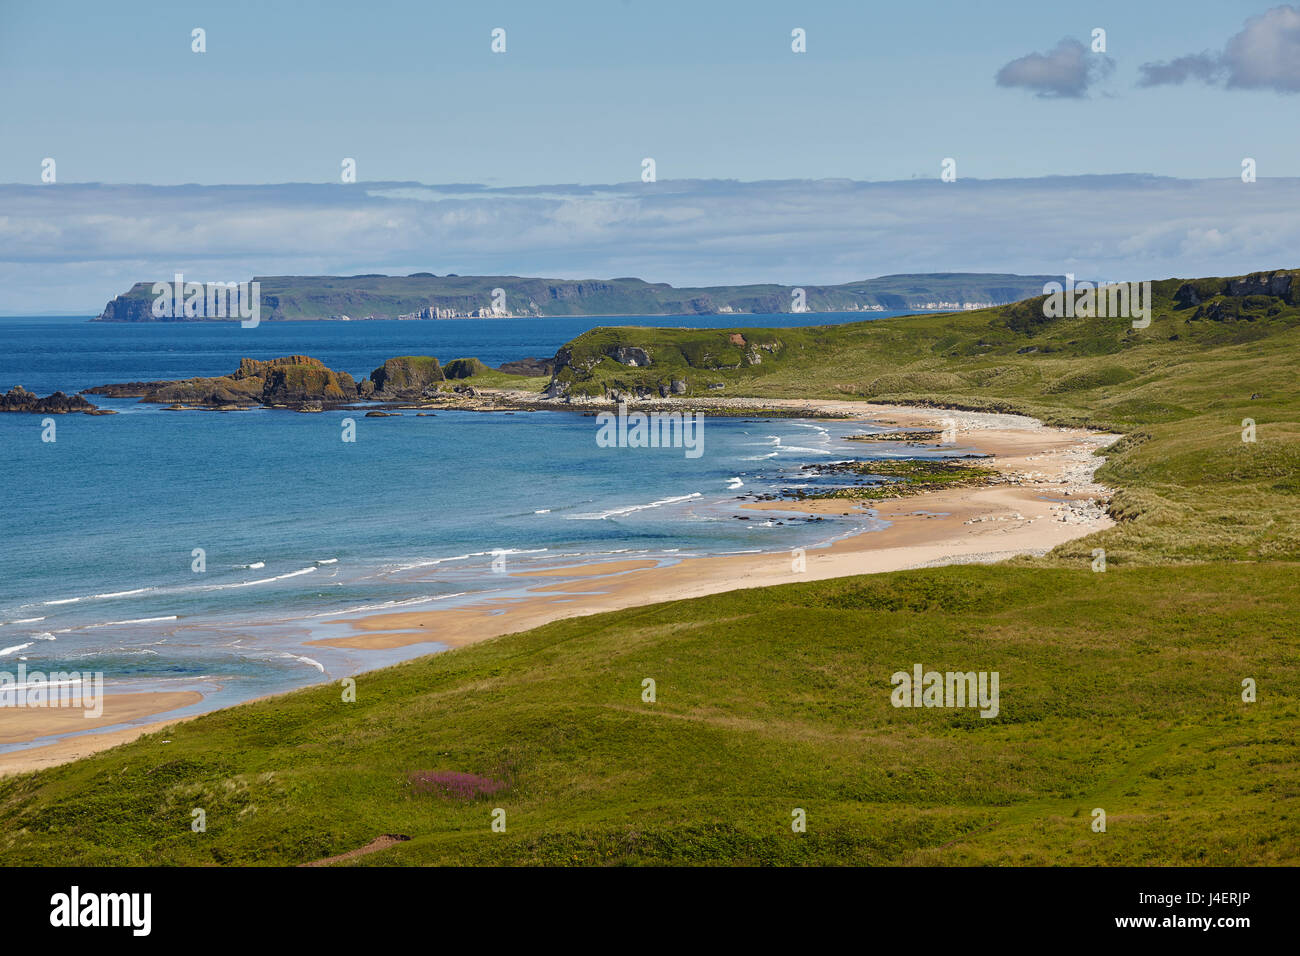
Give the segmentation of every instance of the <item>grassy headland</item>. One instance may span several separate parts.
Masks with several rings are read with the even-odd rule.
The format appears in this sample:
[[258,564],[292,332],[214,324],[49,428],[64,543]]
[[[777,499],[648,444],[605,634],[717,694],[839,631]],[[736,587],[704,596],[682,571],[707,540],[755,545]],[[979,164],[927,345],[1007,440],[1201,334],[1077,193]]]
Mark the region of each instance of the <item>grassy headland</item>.
[[[743,591],[566,621],[365,675],[351,704],[331,685],[220,711],[79,762],[0,782],[0,863],[300,863],[356,848],[387,832],[412,838],[353,863],[1263,864],[1300,862],[1300,824],[1292,803],[1300,787],[1294,742],[1300,731],[1300,424],[1293,358],[1300,343],[1300,289],[1264,296],[1224,280],[1156,282],[1153,322],[1142,330],[1121,319],[1043,319],[1040,301],[980,312],[798,330],[597,329],[567,345],[555,379],[578,395],[655,389],[678,380],[694,393],[851,398],[1018,412],[1123,432],[1099,478],[1115,489],[1116,526],[1037,559],[910,571]],[[994,720],[968,710],[893,709],[889,675],[919,662],[928,669],[1000,672],[1002,709]],[[507,786],[487,798],[435,796],[413,783],[429,772],[466,772]],[[207,810],[207,833],[190,832],[192,808]],[[619,362],[617,349],[640,349],[650,364]],[[1106,548],[1107,571],[1091,571],[1091,550]],[[790,831],[795,808],[807,810],[807,833]],[[491,810],[506,810],[506,833],[491,832]],[[1106,811],[1107,832],[1092,832],[1093,809]],[[1256,421],[1256,442],[1242,442],[1244,418]],[[642,701],[643,679],[656,681],[656,702]],[[1244,680],[1257,683],[1258,701],[1242,701]]]

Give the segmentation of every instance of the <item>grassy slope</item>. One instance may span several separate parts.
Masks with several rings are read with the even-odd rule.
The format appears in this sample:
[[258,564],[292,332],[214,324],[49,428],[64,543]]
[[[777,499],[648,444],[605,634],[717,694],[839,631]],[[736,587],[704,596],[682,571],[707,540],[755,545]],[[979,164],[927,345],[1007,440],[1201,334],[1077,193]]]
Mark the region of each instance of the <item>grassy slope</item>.
[[[735,593],[567,622],[362,676],[354,704],[330,686],[219,712],[104,754],[0,786],[0,860],[6,863],[295,863],[361,846],[380,833],[403,833],[413,840],[361,863],[800,862],[905,863],[1278,863],[1300,856],[1293,799],[1300,783],[1293,747],[1300,706],[1293,636],[1297,586],[1292,566],[1258,565],[1241,575],[1212,564],[1192,569],[1070,570],[966,566]],[[1001,675],[1001,716],[991,721],[963,711],[893,709],[888,675],[916,662],[935,668],[996,669]],[[481,801],[455,802],[411,793],[407,775],[437,768],[512,779],[512,790]],[[1238,691],[1246,675],[1259,681],[1260,702],[1243,704]],[[189,832],[193,807],[207,810],[208,833]],[[808,811],[808,834],[790,833],[794,807]],[[490,811],[507,809],[507,833],[490,832]],[[1109,814],[1106,834],[1089,830],[1095,806]],[[657,703],[640,701],[645,676],[657,680]]]
[[[1117,487],[1121,525],[1039,560],[924,570],[735,593],[556,624],[361,677],[357,703],[343,704],[337,688],[318,688],[210,715],[72,765],[0,783],[0,863],[298,862],[355,848],[386,831],[414,839],[357,863],[419,862],[1293,863],[1300,859],[1300,829],[1292,805],[1300,787],[1294,744],[1300,725],[1297,574],[1296,308],[1235,323],[1192,323],[1163,304],[1150,329],[1130,334],[1118,323],[1010,329],[1019,312],[912,318],[810,333],[805,359],[727,372],[730,393],[921,399],[1034,412],[1055,419],[1103,424],[1131,433],[1103,473]],[[963,711],[892,709],[888,675],[919,661],[929,669],[999,670],[1003,713],[994,721]],[[511,779],[511,790],[483,801],[451,802],[410,792],[409,773],[452,769]],[[1105,574],[1087,569],[1092,546],[1109,550]],[[207,809],[208,833],[189,832],[191,808]],[[791,808],[808,810],[808,833],[790,833]],[[507,809],[507,834],[489,831],[490,809]],[[1258,443],[1240,442],[1240,420],[1259,421]],[[642,678],[658,681],[658,703],[640,702]],[[1107,810],[1108,833],[1090,832],[1092,808]],[[1259,682],[1258,703],[1240,701],[1244,677]],[[649,345],[650,333],[619,332],[624,344]]]
[[[920,316],[808,329],[745,329],[746,347],[731,345],[728,331],[597,329],[569,344],[574,366],[559,373],[578,393],[657,386],[659,380],[687,379],[693,394],[849,398],[1028,413],[1052,422],[1105,428],[1128,434],[1099,475],[1119,492],[1114,501],[1115,514],[1129,519],[1114,530],[1061,549],[1057,554],[1073,562],[1097,546],[1105,546],[1112,561],[1145,563],[1194,560],[1300,559],[1300,395],[1295,386],[1294,357],[1300,349],[1300,307],[1272,299],[1248,319],[1220,322],[1192,318],[1196,310],[1175,308],[1172,297],[1180,281],[1155,283],[1156,312],[1149,328],[1135,331],[1125,319],[1042,321],[1038,301],[961,315]],[[606,351],[626,344],[646,348],[655,364],[631,369],[606,356]],[[1245,418],[1257,421],[1257,442],[1240,441]],[[744,352],[758,344],[760,365],[743,364]],[[721,393],[706,390],[711,381],[727,384]],[[778,342],[775,355],[760,348]],[[710,367],[740,363],[736,369]]]

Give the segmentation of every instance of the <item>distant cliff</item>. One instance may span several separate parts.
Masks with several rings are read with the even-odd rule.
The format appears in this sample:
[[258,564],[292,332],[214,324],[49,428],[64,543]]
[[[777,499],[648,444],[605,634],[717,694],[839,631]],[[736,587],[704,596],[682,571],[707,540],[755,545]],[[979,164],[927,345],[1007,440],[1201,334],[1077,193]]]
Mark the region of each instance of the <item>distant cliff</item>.
[[[671,315],[692,315],[945,309],[951,311],[1005,304],[1041,294],[1046,281],[1062,281],[1064,277],[969,273],[897,275],[830,286],[755,285],[682,288],[630,278],[603,280],[565,280],[503,276],[443,276],[421,273],[403,277],[368,275],[348,277],[259,277],[262,321],[304,320],[437,319],[468,317]],[[108,303],[97,322],[234,321],[238,318],[154,317],[152,282],[140,282]]]

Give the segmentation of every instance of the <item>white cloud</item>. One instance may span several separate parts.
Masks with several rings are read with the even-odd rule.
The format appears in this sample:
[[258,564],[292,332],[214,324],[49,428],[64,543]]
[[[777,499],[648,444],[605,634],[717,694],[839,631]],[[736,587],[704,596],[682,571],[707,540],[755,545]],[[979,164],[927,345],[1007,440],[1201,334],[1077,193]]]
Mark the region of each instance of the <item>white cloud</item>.
[[1031,53],[1016,59],[1003,66],[996,75],[996,84],[1005,87],[1019,87],[1031,90],[1039,97],[1052,98],[1081,98],[1086,95],[1090,86],[1113,69],[1113,62],[1107,57],[1091,53],[1080,41],[1066,36],[1048,53]]
[[1206,52],[1179,57],[1171,61],[1142,64],[1140,84],[1146,86],[1181,84],[1191,79],[1224,86],[1229,89],[1269,89],[1284,93],[1300,93],[1300,11],[1289,5],[1281,5],[1246,21],[1242,30],[1228,40],[1222,53]]

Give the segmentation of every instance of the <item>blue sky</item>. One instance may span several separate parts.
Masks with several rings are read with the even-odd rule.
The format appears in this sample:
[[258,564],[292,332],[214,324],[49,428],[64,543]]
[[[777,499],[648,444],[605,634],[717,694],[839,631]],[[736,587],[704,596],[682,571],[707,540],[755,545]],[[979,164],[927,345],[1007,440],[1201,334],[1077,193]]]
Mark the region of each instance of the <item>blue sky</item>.
[[[0,1],[0,312],[93,311],[135,281],[185,272],[200,281],[286,273],[469,272],[591,277],[630,275],[682,285],[760,281],[831,283],[903,271],[1067,272],[1107,279],[1230,273],[1295,265],[1300,174],[1300,11],[1268,0],[934,3],[621,0],[511,3],[166,2],[125,4]],[[355,158],[359,183],[339,184],[340,160]],[[943,158],[957,160],[958,183],[938,183]],[[658,183],[640,183],[642,158],[656,159]],[[57,162],[57,184],[39,184],[43,158]],[[1259,182],[1241,183],[1243,157],[1256,160]],[[794,27],[807,31],[807,53],[790,51]],[[493,28],[506,29],[506,53],[490,52]],[[206,53],[191,52],[192,28],[206,30]],[[1095,27],[1106,30],[1106,53],[1090,50]]]
[[[1300,98],[1268,90],[1227,90],[1198,84],[1139,88],[1140,65],[1222,47],[1247,19],[1276,5],[1264,0],[1158,0],[1091,3],[1013,0],[990,4],[938,0],[928,3],[592,0],[585,2],[178,2],[3,2],[0,6],[0,182],[36,182],[43,157],[56,157],[60,180],[158,184],[336,182],[341,158],[356,157],[360,179],[503,185],[622,182],[638,177],[642,157],[655,156],[660,178],[774,179],[839,177],[880,181],[937,175],[941,158],[958,158],[960,174],[981,178],[1133,172],[1185,177],[1233,176],[1243,155],[1259,159],[1261,175],[1300,175],[1300,124],[1290,122]],[[1113,72],[1084,98],[1045,98],[994,83],[1003,65],[1071,37],[1088,44],[1093,27],[1105,28]],[[490,53],[490,30],[507,29],[507,53]],[[808,53],[790,52],[790,30],[807,30]],[[207,30],[207,53],[190,52],[190,30]],[[1232,127],[1206,137],[1207,123]]]

